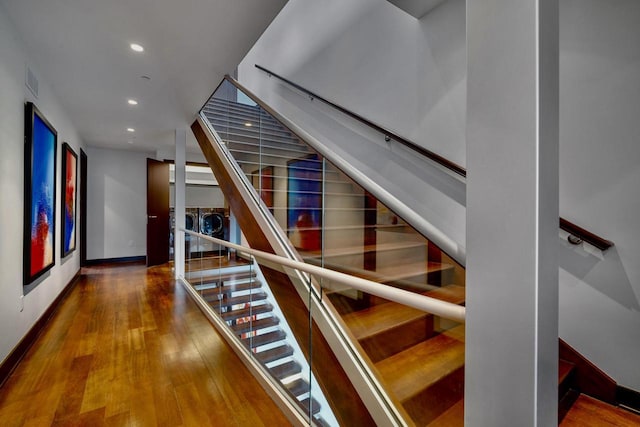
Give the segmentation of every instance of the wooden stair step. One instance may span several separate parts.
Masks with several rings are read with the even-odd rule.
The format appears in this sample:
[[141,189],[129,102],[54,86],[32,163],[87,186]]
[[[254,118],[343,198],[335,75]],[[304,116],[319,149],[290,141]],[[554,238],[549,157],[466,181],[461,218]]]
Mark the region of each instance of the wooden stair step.
[[[328,268],[380,283],[387,284],[387,283],[398,282],[408,279],[420,276],[426,276],[441,275],[447,273],[452,272],[454,268],[452,264],[427,261],[420,261],[406,264],[398,264],[391,266],[379,268],[375,271],[337,264],[329,263],[325,263],[325,268]],[[312,264],[318,264],[318,259],[309,259],[308,262]]]
[[404,401],[421,392],[424,387],[433,384],[464,364],[464,325],[460,325],[380,362],[376,366],[385,380],[390,384],[392,389],[399,400]]
[[456,285],[451,284],[451,285],[442,286],[432,290],[423,293],[423,295],[443,301],[448,302],[459,305],[465,303],[465,296],[466,290],[464,286]]
[[283,358],[292,356],[294,351],[292,347],[286,344],[267,350],[255,353],[255,357],[263,364],[269,363]]
[[211,286],[206,288],[202,287],[198,290],[201,296],[206,299],[209,297],[213,298],[217,295],[227,295],[236,292],[258,289],[261,288],[262,284],[259,280],[252,280],[247,282],[230,285],[218,286]]
[[296,374],[299,374],[302,370],[301,365],[295,361],[291,360],[289,361],[277,366],[269,368],[269,370],[273,375],[275,377],[280,380]]
[[559,359],[559,368],[558,373],[559,377],[558,380],[559,384],[561,384],[565,381],[566,381],[569,376],[574,368],[576,366],[572,363],[563,359]]
[[426,426],[430,427],[464,427],[464,400],[462,399],[450,407],[440,415]]
[[[257,292],[233,297],[229,297],[225,294],[214,294],[204,298],[207,302],[211,302],[225,306],[230,306],[250,303],[259,301],[264,300],[268,297],[266,293],[262,292]],[[217,298],[222,295],[221,299]]]
[[228,281],[237,280],[246,280],[257,277],[255,271],[248,271],[246,272],[240,272],[210,275],[204,276],[200,278],[193,278],[188,280],[193,284],[196,290],[201,290],[210,288],[214,285]]
[[308,397],[300,401],[299,402],[305,412],[305,415],[309,413],[311,408],[311,415],[315,415],[319,413],[321,408],[319,403],[314,399],[309,397]]
[[299,378],[285,385],[285,386],[293,396],[297,396],[296,397],[309,392],[310,387],[306,380]]
[[[243,317],[249,317],[255,315],[271,312],[273,309],[272,305],[268,303],[265,304],[257,305],[250,307],[230,311],[222,313],[221,316],[225,321],[229,321],[237,319]],[[218,305],[219,304],[215,303],[214,308]]]
[[260,346],[272,343],[286,339],[286,333],[281,330],[275,331],[250,337],[244,338],[242,340],[245,345],[253,349]]
[[418,424],[426,424],[432,421],[463,397],[464,363],[464,325],[460,325],[394,355],[375,364],[382,377],[398,400],[402,402],[405,409]]
[[581,394],[577,399],[559,426],[562,427],[605,426],[628,427],[635,427],[640,426],[640,416],[631,412],[598,400]]
[[425,318],[428,314],[420,310],[416,309],[400,304],[390,302],[370,307],[366,309],[357,311],[344,315],[343,319],[356,339],[360,340],[368,338],[394,328],[403,326],[418,319]]
[[249,332],[276,326],[279,324],[279,318],[273,316],[255,320],[251,320],[247,322],[236,324],[231,327],[234,332],[239,335]]
[[[423,241],[405,241],[403,242],[394,242],[372,245],[367,245],[348,247],[333,248],[325,250],[323,254],[321,251],[300,251],[301,256],[305,259],[310,259],[323,257],[336,257],[376,252],[377,253],[386,252],[409,249],[423,248],[427,249],[427,243]],[[365,210],[361,208],[360,210]]]

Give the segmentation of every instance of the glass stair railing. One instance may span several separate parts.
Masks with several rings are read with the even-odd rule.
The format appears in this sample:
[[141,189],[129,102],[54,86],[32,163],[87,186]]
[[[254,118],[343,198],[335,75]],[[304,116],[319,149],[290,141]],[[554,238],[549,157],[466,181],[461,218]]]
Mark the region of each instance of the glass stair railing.
[[[302,261],[453,304],[464,305],[465,272],[463,267],[350,178],[309,145],[284,126],[263,108],[252,95],[239,89],[239,85],[230,79],[225,79],[201,111],[201,115],[219,138],[238,169],[260,197],[262,209],[270,214]],[[363,361],[408,425],[463,425],[464,325],[324,278],[313,281],[324,301],[336,315]]]
[[[213,246],[210,241],[193,232],[185,231],[185,244],[186,252],[184,278],[205,308],[243,350],[248,358],[253,359],[272,384],[277,384],[283,394],[288,396],[301,417],[310,425],[323,426],[338,426],[337,422],[323,394],[313,376],[308,359],[290,330],[256,259],[249,255],[243,255],[220,246],[218,252],[198,252],[188,248]],[[310,343],[301,343],[309,348]]]

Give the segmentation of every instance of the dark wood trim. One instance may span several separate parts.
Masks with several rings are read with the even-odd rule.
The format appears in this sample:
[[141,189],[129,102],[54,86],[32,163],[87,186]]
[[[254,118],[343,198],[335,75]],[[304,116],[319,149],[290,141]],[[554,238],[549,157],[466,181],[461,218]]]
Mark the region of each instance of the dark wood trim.
[[614,243],[601,237],[594,234],[585,229],[578,226],[570,222],[563,218],[560,218],[560,228],[588,243],[601,250],[605,251],[614,245]]
[[86,265],[87,257],[87,204],[88,184],[87,180],[88,174],[88,156],[82,148],[80,150],[80,229],[79,227],[80,235],[80,267]]
[[459,175],[466,177],[466,170],[461,166],[443,157],[400,136],[393,132],[374,123],[360,115],[320,96],[313,92],[255,63],[255,67],[268,74],[284,82],[309,96],[313,99],[316,99],[328,105],[346,115],[374,129],[388,138],[392,139],[434,161]]
[[636,412],[640,413],[640,392],[618,385],[616,392],[617,402],[619,405],[632,410]]
[[130,257],[124,257],[108,258],[87,260],[86,263],[87,266],[92,266],[106,264],[129,263],[139,263],[143,264],[146,263],[146,256],[132,256]]
[[616,405],[616,392],[617,386],[616,382],[560,338],[559,343],[559,358],[575,364],[575,374],[573,388],[580,392],[608,403]]
[[25,355],[40,335],[51,318],[80,278],[80,271],[79,269],[64,288],[53,301],[42,315],[38,319],[25,335],[14,348],[0,365],[0,388],[10,376]]

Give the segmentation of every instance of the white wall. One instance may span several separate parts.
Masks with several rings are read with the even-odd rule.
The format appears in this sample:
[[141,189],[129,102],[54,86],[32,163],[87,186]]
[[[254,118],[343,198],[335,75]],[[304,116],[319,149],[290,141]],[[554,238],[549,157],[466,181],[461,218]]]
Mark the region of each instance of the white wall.
[[633,0],[562,0],[561,5],[560,49],[560,212],[562,216],[614,242],[616,246],[603,255],[563,245],[560,251],[560,336],[623,385],[640,391],[640,220],[640,42],[640,2]]
[[[460,164],[465,166],[466,86],[465,1],[449,0],[418,21],[383,0],[333,0],[329,1],[291,0],[238,67],[240,81],[283,115],[291,119],[460,243],[465,245],[465,188],[401,149],[387,146],[380,137],[287,87],[253,67],[256,62]],[[621,384],[640,391],[640,261],[640,119],[640,25],[640,4],[635,0],[561,0],[560,9],[560,215],[615,242],[616,246],[605,254],[565,245],[560,239],[560,336]]]
[[[4,359],[79,270],[79,250],[75,251],[64,259],[60,257],[61,226],[59,218],[60,214],[61,180],[61,142],[68,142],[78,155],[83,144],[71,122],[46,83],[46,75],[41,75],[28,55],[19,36],[8,19],[3,7],[0,5],[0,237],[0,270],[3,276],[0,285],[0,361]],[[24,309],[20,311],[20,299],[23,294],[22,280],[24,163],[24,101],[33,101],[58,132],[57,180],[56,197],[55,266],[38,281],[39,285],[23,297]],[[39,98],[35,98],[25,86],[25,72],[27,64],[35,73],[39,81]],[[79,248],[79,236],[77,242]]]
[[[200,207],[223,208],[225,207],[225,199],[221,189],[217,186],[193,185],[187,185],[185,191],[185,207]],[[170,189],[170,205],[171,207],[175,206],[175,188],[174,184],[171,184]]]
[[240,81],[269,104],[386,189],[441,230],[460,246],[465,245],[465,190],[461,183],[401,146],[384,142],[383,136],[351,121],[345,123],[343,116],[315,101],[311,101],[253,67],[257,63],[390,129],[416,143],[464,165],[465,139],[466,66],[465,35],[465,4],[463,0],[449,0],[422,19],[417,20],[385,0],[360,0],[317,2],[310,0],[297,0],[289,2],[238,67]]
[[149,153],[105,149],[91,147],[87,149],[88,162],[87,251],[87,260],[142,256],[146,256],[146,213],[147,167],[146,159],[154,156]]

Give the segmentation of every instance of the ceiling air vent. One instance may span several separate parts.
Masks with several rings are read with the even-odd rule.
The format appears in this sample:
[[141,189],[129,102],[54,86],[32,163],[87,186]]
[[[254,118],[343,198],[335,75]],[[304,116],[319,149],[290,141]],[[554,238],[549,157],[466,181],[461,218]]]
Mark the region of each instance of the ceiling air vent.
[[38,96],[38,81],[34,74],[28,66],[27,65],[26,76],[26,85],[32,93],[37,99]]

